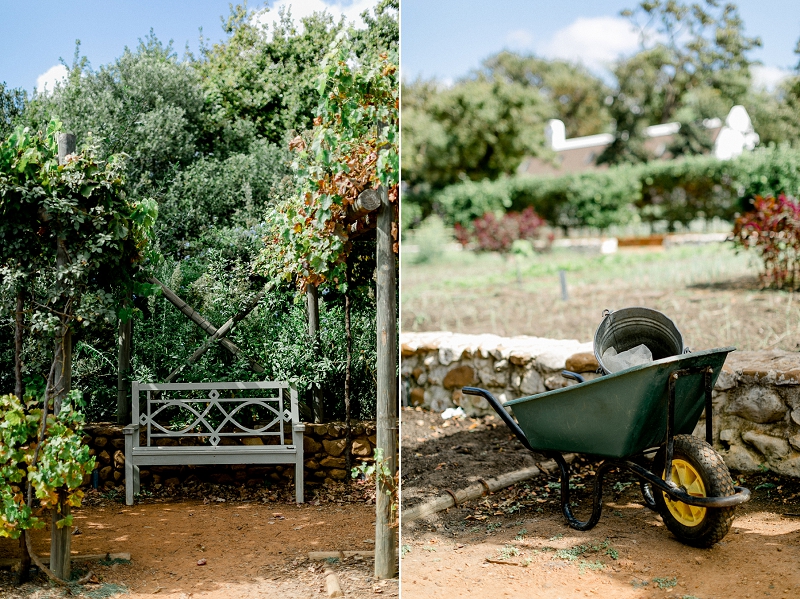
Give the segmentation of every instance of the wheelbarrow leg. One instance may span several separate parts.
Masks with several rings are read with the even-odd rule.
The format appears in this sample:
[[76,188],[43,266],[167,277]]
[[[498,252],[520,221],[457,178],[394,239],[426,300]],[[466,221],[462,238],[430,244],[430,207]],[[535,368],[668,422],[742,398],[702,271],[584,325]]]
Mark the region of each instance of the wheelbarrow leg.
[[592,500],[593,500],[591,517],[586,521],[582,521],[575,517],[571,510],[569,485],[570,477],[570,470],[569,466],[561,454],[556,452],[550,452],[546,454],[556,462],[560,468],[561,488],[561,506],[562,512],[570,527],[577,530],[584,531],[592,529],[601,518],[602,506],[603,478],[608,471],[618,465],[614,462],[604,462],[598,467],[594,482]]

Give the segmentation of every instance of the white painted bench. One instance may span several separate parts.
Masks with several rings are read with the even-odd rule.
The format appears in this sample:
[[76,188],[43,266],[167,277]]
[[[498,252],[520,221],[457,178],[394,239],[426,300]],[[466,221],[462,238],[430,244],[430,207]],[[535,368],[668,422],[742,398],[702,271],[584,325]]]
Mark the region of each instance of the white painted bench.
[[[133,506],[134,494],[139,493],[139,467],[149,465],[287,464],[295,464],[296,502],[303,503],[303,435],[306,426],[299,419],[297,391],[289,382],[255,382],[183,383],[132,383],[132,424],[125,427],[125,461],[126,503]],[[225,437],[241,438],[255,437],[273,444],[219,445]],[[178,445],[174,442],[193,437],[200,442],[196,445]],[[159,439],[171,439],[171,444],[158,445]],[[142,429],[145,433],[145,446],[139,444]],[[291,442],[287,443],[285,434],[291,432]]]

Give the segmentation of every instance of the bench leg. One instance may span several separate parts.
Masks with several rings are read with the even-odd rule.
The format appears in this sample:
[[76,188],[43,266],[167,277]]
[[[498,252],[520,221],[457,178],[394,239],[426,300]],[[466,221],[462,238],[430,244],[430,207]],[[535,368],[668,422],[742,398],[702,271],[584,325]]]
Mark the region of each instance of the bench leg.
[[[134,484],[135,486],[134,477],[138,478],[138,468],[135,467],[130,459],[126,459],[125,466],[125,477],[126,499],[126,504],[130,506],[134,504]],[[137,473],[134,473],[134,469],[136,469]]]
[[134,478],[134,495],[138,495],[140,492],[140,471],[139,466],[134,464],[133,468]]
[[304,464],[301,456],[299,456],[295,464],[295,473],[296,495],[296,503],[304,503]]

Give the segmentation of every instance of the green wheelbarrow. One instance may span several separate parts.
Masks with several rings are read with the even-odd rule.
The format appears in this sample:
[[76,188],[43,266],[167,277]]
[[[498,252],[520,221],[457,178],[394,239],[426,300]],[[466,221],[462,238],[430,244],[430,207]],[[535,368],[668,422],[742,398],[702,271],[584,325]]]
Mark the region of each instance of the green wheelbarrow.
[[[501,404],[489,391],[473,387],[464,387],[462,393],[484,397],[526,448],[554,459],[559,466],[561,479],[561,509],[570,527],[583,531],[593,528],[601,517],[603,477],[612,468],[625,468],[638,477],[646,505],[661,515],[667,528],[682,542],[697,547],[709,547],[723,538],[732,524],[735,507],[751,498],[749,489],[735,486],[721,457],[712,447],[712,390],[728,354],[736,348],[729,347],[677,355],[587,381],[578,374],[564,371],[563,375],[577,380],[578,384]],[[588,521],[581,521],[574,516],[570,504],[570,469],[561,452],[588,454],[606,459],[597,469],[594,483],[592,512]],[[706,442],[691,435],[704,409],[706,414]],[[511,407],[517,421],[505,410]],[[655,457],[651,466],[649,459],[654,453]]]

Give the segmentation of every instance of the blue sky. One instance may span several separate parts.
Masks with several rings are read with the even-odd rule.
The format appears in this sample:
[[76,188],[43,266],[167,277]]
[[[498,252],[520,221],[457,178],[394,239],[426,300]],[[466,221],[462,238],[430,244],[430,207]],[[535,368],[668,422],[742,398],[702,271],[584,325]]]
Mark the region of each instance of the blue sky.
[[[51,90],[53,82],[64,72],[58,65],[61,58],[71,65],[76,39],[81,39],[81,53],[87,56],[93,68],[109,63],[122,54],[125,47],[135,48],[139,39],[147,36],[151,28],[159,39],[165,42],[172,39],[174,48],[181,56],[187,43],[193,52],[197,52],[199,44],[199,27],[203,28],[203,36],[212,43],[224,37],[220,17],[229,15],[229,0],[73,0],[69,2],[49,0],[0,0],[0,81],[32,92],[41,76],[40,84],[47,82]],[[357,20],[362,11],[375,4],[375,0],[275,0],[270,3],[273,10],[289,4],[295,19],[324,9],[338,17],[342,13],[350,20]],[[247,5],[252,8],[262,7],[265,3],[252,0]]]
[[[488,3],[483,0],[401,0],[401,66],[404,79],[410,81],[418,77],[435,78],[448,82],[463,76],[479,65],[482,59],[503,49],[510,49],[542,56],[575,59],[578,55],[594,70],[601,71],[603,62],[636,49],[636,37],[626,29],[625,20],[618,16],[621,9],[634,7],[638,2],[631,0],[500,0]],[[780,70],[792,69],[799,60],[792,52],[800,35],[800,2],[788,0],[740,0],[737,4],[748,35],[762,37],[763,47],[754,51],[750,56],[765,63],[756,75],[768,85],[780,76]]]

